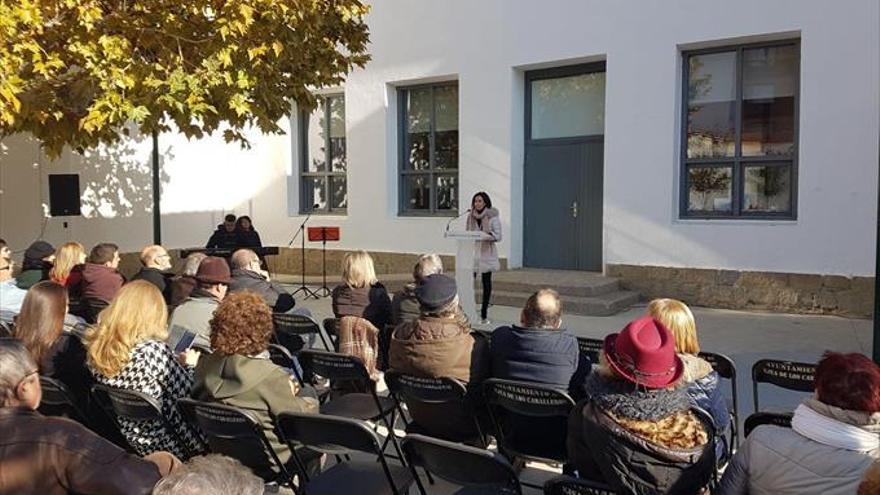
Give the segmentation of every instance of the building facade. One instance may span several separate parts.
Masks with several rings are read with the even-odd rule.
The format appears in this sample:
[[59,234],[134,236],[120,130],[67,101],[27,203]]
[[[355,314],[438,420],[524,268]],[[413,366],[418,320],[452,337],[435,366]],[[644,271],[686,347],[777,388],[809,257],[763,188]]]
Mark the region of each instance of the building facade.
[[[163,242],[173,248],[202,245],[225,213],[250,214],[265,243],[286,246],[307,212],[316,209],[309,224],[341,227],[341,240],[327,247],[335,250],[368,249],[388,258],[388,270],[399,268],[391,253],[454,252],[454,244],[442,237],[447,223],[468,208],[473,193],[485,190],[501,213],[505,235],[498,249],[508,265],[602,271],[649,296],[670,294],[698,304],[866,315],[871,311],[877,209],[880,109],[880,4],[875,0],[744,0],[740,1],[494,0],[476,1],[377,0],[369,17],[372,62],[350,75],[344,87],[320,89],[322,106],[308,114],[295,111],[281,136],[253,135],[250,151],[223,143],[220,137],[191,142],[174,135],[161,135]],[[135,251],[151,241],[149,138],[49,162],[26,137],[4,139],[0,148],[0,234],[20,250],[39,235],[55,243],[75,239],[87,244],[116,239],[125,251]],[[45,218],[49,173],[79,173],[84,216]],[[294,253],[285,251],[276,269],[295,270]]]

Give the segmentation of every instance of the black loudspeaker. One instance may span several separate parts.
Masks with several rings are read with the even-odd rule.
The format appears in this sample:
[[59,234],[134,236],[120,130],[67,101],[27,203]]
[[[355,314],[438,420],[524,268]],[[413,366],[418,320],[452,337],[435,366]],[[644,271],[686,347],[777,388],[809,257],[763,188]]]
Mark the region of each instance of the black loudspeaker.
[[52,217],[63,216],[77,216],[81,214],[80,190],[78,174],[51,174],[48,176],[49,182],[49,193],[50,213]]

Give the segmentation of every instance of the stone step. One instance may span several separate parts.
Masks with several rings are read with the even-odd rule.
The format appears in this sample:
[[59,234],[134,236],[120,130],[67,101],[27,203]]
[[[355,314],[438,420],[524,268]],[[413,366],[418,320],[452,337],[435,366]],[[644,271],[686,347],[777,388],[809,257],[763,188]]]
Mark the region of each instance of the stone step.
[[[627,309],[639,301],[639,294],[631,291],[619,290],[614,292],[592,296],[576,296],[565,294],[560,294],[563,301],[563,313],[587,316],[610,316]],[[493,287],[491,304],[522,308],[533,292],[524,292],[497,290]],[[478,308],[481,301],[482,291],[478,290],[475,295]]]
[[[591,272],[578,272],[555,270],[543,270],[539,271],[522,269],[493,274],[493,289],[510,292],[534,292],[542,288],[552,288],[562,295],[582,297],[594,297],[615,292],[620,290],[620,284],[618,279]],[[475,282],[479,289],[480,284],[479,279]]]

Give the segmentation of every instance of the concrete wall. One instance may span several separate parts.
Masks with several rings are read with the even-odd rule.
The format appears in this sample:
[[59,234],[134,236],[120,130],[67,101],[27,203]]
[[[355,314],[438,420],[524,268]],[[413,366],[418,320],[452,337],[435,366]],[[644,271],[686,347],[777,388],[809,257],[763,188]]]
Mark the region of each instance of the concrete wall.
[[[880,69],[880,4],[875,0],[849,0],[843,4],[817,0],[639,0],[472,1],[378,0],[370,16],[373,62],[350,75],[346,86],[349,197],[348,216],[314,218],[312,224],[340,225],[343,239],[335,248],[396,252],[455,251],[440,235],[447,219],[397,217],[396,85],[458,79],[460,96],[460,198],[465,205],[476,190],[486,189],[502,213],[506,238],[498,246],[514,267],[522,260],[523,78],[525,70],[593,60],[607,61],[604,247],[604,263],[848,275],[872,275],[876,220]],[[777,38],[801,39],[798,205],[797,221],[678,220],[678,199],[681,78],[681,50]],[[296,155],[296,132],[283,136],[254,136],[252,151],[242,151],[215,138],[192,143],[174,135],[162,135],[164,193],[162,202],[165,243],[174,248],[202,244],[226,211],[251,215],[266,244],[285,245],[299,222],[296,176],[290,176]],[[113,238],[127,250],[136,250],[151,240],[148,139],[84,158],[68,155],[50,164],[25,137],[5,138],[0,154],[0,235],[20,250],[41,233],[42,204],[47,202],[46,173],[81,170],[87,208],[85,218],[48,220],[43,236],[54,243],[76,238],[87,244]],[[285,122],[285,127],[295,131],[296,122]]]

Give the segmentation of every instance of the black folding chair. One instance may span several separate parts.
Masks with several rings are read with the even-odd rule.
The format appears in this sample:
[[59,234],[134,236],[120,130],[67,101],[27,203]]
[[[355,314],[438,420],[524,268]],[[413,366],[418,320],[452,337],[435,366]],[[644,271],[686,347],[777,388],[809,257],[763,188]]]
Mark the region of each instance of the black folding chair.
[[289,351],[283,346],[276,344],[269,344],[268,349],[271,361],[275,364],[292,372],[301,386],[304,385],[304,381],[299,370],[295,359]]
[[789,413],[756,412],[747,417],[744,423],[744,434],[746,438],[756,427],[763,425],[772,425],[781,427],[790,428],[793,415]]
[[473,434],[463,437],[432,429],[411,420],[406,428],[406,434],[422,434],[454,442],[472,444],[484,447],[488,444],[488,440],[481,427],[471,404],[467,396],[467,388],[463,383],[455,379],[446,377],[440,378],[425,378],[388,371],[385,375],[385,381],[389,390],[399,402],[406,404],[411,414],[414,408],[420,410],[433,409],[436,413],[436,417],[470,417],[473,422]]
[[8,338],[12,336],[13,332],[13,325],[11,322],[7,322],[0,319],[0,338]]
[[301,493],[294,483],[294,474],[277,456],[265,434],[259,419],[253,412],[227,405],[203,402],[187,398],[180,398],[177,405],[185,419],[205,435],[211,452],[228,456],[236,459],[266,481],[279,483],[290,487],[297,493]]
[[593,481],[562,475],[553,478],[545,482],[543,488],[544,495],[614,495],[615,492],[607,485]]
[[[121,434],[125,437],[120,426],[120,420],[127,420],[135,422],[160,422],[171,435],[177,430],[163,413],[159,400],[151,396],[137,391],[115,388],[100,384],[96,384],[92,389],[92,396],[96,402],[115,423]],[[186,444],[186,442],[180,442],[188,457],[195,455]],[[132,451],[139,454],[143,455],[140,449],[126,438]]]
[[599,365],[599,357],[603,351],[604,347],[604,340],[584,337],[577,337],[579,349],[581,354],[587,357],[592,365]]
[[[512,459],[516,457],[551,464],[562,464],[565,471],[568,458],[566,443],[568,418],[575,403],[567,393],[549,386],[511,380],[489,379],[484,382],[483,389],[486,402],[494,428],[500,451]],[[541,487],[537,485],[523,483],[525,486]]]
[[323,328],[330,340],[333,344],[334,350],[338,351],[339,347],[339,334],[338,330],[339,320],[338,318],[325,318],[322,322]]
[[285,347],[295,356],[305,345],[303,336],[316,334],[320,337],[325,349],[329,351],[330,348],[324,336],[318,323],[308,316],[295,314],[281,313],[273,313],[273,320],[275,333],[275,337],[278,343]]
[[784,389],[802,392],[814,392],[814,380],[817,364],[767,359],[763,359],[756,362],[752,368],[753,392],[754,412],[760,412],[758,389],[759,383],[771,384]]
[[389,464],[384,453],[384,446],[380,446],[380,439],[368,424],[356,419],[301,413],[280,413],[277,419],[278,428],[286,440],[329,455],[341,456],[354,452],[362,452],[377,456],[377,461],[357,461],[347,460],[338,462],[316,476],[311,476],[301,467],[305,465],[298,451],[294,450],[294,455],[301,470],[303,492],[309,495],[335,495],[344,494],[375,495],[391,493],[395,495],[406,495],[414,479],[407,467]]
[[[485,493],[519,495],[523,492],[516,472],[507,460],[499,455],[483,449],[416,434],[405,436],[403,443],[403,448],[414,477],[418,477],[414,468],[419,467],[447,481],[466,488],[455,493]],[[422,484],[417,480],[417,484],[422,495],[427,495]]]
[[729,381],[731,386],[732,406],[730,413],[732,419],[731,424],[731,438],[727,442],[729,456],[732,456],[735,449],[739,444],[738,431],[739,427],[738,402],[737,371],[734,361],[726,355],[717,353],[705,352],[700,352],[699,357],[710,363],[713,369],[717,372],[720,377]]
[[382,446],[383,451],[391,441],[401,461],[403,457],[394,430],[399,404],[391,397],[380,397],[376,391],[376,384],[371,378],[362,361],[354,356],[330,352],[311,350],[304,350],[299,355],[300,362],[304,369],[329,379],[331,383],[336,382],[352,384],[358,388],[368,392],[350,392],[332,399],[320,405],[320,412],[323,414],[374,422],[381,421],[388,430],[388,434]]
[[39,376],[42,392],[42,397],[38,411],[45,416],[56,416],[69,418],[89,427],[88,416],[77,404],[69,390],[64,383],[49,377],[43,375]]

